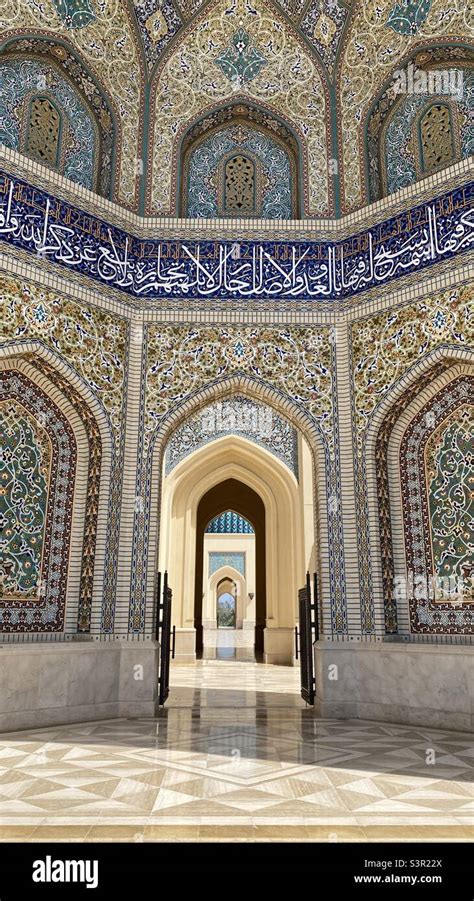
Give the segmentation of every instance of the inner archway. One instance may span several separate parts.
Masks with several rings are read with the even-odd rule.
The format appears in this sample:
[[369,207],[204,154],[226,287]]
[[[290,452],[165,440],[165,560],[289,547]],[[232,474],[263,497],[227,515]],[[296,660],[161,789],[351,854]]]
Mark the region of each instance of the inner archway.
[[264,631],[266,624],[266,569],[265,506],[260,496],[250,486],[235,478],[228,478],[209,489],[200,500],[197,511],[196,530],[196,559],[194,609],[194,623],[196,631],[196,653],[200,654],[203,649],[203,583],[204,561],[204,534],[209,523],[225,511],[232,510],[251,523],[255,534],[255,650],[257,654],[264,654]]
[[226,580],[219,584],[217,591],[216,606],[216,621],[218,629],[235,628],[237,623],[237,588],[236,583]]

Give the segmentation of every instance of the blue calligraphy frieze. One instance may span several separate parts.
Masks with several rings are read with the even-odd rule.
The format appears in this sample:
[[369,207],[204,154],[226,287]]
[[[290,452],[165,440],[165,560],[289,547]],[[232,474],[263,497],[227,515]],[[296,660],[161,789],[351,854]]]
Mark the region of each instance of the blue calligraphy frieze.
[[186,299],[313,301],[344,300],[464,253],[474,246],[473,184],[461,187],[341,241],[258,241],[245,239],[236,241],[145,239],[130,234],[5,173],[0,173],[0,236],[4,242],[126,293],[130,296],[149,300]]

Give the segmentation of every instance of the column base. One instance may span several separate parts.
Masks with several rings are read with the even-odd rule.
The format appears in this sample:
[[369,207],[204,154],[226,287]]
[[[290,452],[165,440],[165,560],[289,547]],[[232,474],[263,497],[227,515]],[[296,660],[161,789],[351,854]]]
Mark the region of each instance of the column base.
[[192,628],[176,628],[176,634],[175,655],[174,662],[181,664],[194,664],[196,661],[196,630],[193,626]]
[[267,628],[264,629],[264,661],[266,664],[294,666],[294,632],[292,628]]

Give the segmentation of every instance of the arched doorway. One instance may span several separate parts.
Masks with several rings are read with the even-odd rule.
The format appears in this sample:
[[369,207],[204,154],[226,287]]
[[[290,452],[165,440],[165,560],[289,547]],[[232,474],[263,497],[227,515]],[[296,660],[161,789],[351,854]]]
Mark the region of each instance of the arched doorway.
[[196,653],[201,653],[203,646],[203,589],[204,549],[204,533],[209,522],[226,510],[233,510],[252,524],[255,535],[255,553],[256,557],[255,578],[255,647],[256,653],[264,653],[264,631],[266,623],[266,570],[265,505],[256,491],[242,481],[235,478],[229,478],[215,485],[205,493],[198,504],[196,526],[196,552],[194,622],[196,633]]
[[216,623],[218,629],[230,628],[235,629],[237,622],[237,587],[236,583],[225,578],[217,587],[216,596]]
[[[225,510],[233,511],[251,522],[255,533],[255,583],[250,589],[254,596],[255,616],[247,626],[256,629],[256,643],[265,663],[294,665],[294,630],[297,619],[297,597],[307,569],[312,567],[316,544],[313,531],[304,532],[305,518],[313,529],[314,517],[312,475],[309,452],[302,447],[300,461],[303,465],[299,476],[267,449],[239,435],[231,435],[217,438],[189,453],[170,470],[163,465],[162,499],[160,521],[159,570],[166,570],[173,590],[173,623],[176,627],[176,662],[193,663],[196,659],[196,650],[202,648],[202,625],[211,614],[203,615],[204,572],[203,543],[206,525]],[[240,574],[234,571],[236,580]]]

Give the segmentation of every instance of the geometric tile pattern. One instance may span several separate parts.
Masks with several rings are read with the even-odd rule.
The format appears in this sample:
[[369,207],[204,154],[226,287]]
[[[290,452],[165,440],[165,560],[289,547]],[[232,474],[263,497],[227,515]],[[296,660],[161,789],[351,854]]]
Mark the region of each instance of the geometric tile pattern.
[[208,564],[210,577],[212,575],[225,565],[233,568],[245,576],[245,553],[233,552],[222,553],[220,552],[209,552],[209,560]]
[[115,828],[129,826],[128,840],[142,841],[145,833],[171,839],[182,826],[231,828],[217,837],[231,837],[238,827],[265,828],[277,827],[324,828],[335,835],[367,838],[367,829],[377,826],[379,836],[387,826],[421,829],[418,839],[442,827],[448,836],[467,835],[474,807],[473,767],[474,757],[473,735],[441,730],[353,720],[317,719],[299,698],[299,670],[239,662],[201,661],[194,667],[172,666],[172,687],[167,707],[154,719],[125,719],[47,728],[5,735],[0,742],[0,811],[5,839],[21,826],[27,831],[38,826],[38,838],[52,828],[76,827],[82,837],[90,828],[90,837],[116,837]]
[[213,519],[206,528],[206,533],[215,533],[224,534],[228,533],[237,534],[252,534],[254,530],[250,522],[238,514],[231,511],[226,511]]

